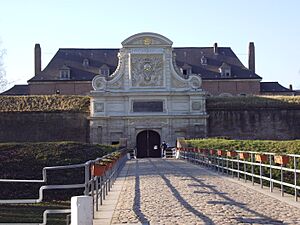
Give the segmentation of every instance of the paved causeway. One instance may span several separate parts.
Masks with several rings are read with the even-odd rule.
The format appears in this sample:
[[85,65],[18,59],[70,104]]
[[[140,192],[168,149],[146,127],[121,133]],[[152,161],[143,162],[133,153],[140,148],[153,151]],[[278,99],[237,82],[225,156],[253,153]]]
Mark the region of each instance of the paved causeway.
[[[140,159],[128,161],[120,176],[120,180],[118,184],[120,195],[115,201],[116,205],[109,223],[106,224],[146,224],[157,225],[162,224],[179,225],[214,224],[218,225],[225,224],[254,224],[258,225],[265,224],[300,224],[300,209],[251,189],[244,186],[237,182],[233,182],[209,171],[204,168],[180,160],[150,159]],[[100,220],[95,220],[94,225],[100,224]],[[102,213],[100,208],[100,212],[94,217]]]

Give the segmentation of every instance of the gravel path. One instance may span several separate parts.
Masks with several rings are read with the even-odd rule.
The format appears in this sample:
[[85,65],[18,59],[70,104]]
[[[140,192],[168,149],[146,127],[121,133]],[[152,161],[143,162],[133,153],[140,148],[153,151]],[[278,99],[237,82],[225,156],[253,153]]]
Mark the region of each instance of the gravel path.
[[254,224],[258,225],[265,224],[300,224],[300,210],[297,208],[238,184],[232,182],[217,175],[210,173],[205,169],[180,160],[148,159],[140,159],[127,162],[129,166],[128,173],[116,208],[113,215],[112,224],[138,223],[156,225],[162,224],[179,225],[214,224],[218,225],[225,224]]

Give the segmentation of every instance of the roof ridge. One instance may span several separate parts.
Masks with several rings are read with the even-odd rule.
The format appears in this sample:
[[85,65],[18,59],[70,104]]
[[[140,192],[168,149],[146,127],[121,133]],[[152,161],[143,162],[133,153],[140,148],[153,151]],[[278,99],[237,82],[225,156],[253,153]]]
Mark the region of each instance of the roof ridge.
[[59,50],[120,50],[120,48],[59,48]]

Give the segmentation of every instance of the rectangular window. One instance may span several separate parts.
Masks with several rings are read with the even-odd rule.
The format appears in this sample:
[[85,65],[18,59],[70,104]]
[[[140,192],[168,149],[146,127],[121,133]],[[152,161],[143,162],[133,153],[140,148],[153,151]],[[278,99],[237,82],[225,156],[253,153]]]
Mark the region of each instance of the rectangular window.
[[134,101],[133,104],[133,112],[163,112],[163,101]]

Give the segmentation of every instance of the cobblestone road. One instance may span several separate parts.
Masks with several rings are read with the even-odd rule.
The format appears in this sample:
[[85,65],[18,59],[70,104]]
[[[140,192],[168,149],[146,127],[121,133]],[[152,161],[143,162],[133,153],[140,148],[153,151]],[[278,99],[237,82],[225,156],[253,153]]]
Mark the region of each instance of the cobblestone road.
[[297,208],[275,199],[218,176],[207,172],[207,170],[198,166],[179,160],[147,159],[140,159],[128,161],[128,173],[116,208],[113,215],[112,224],[137,223],[156,225],[163,224],[178,224],[182,225],[205,224],[255,224],[259,225],[264,224],[300,224],[300,210]]

